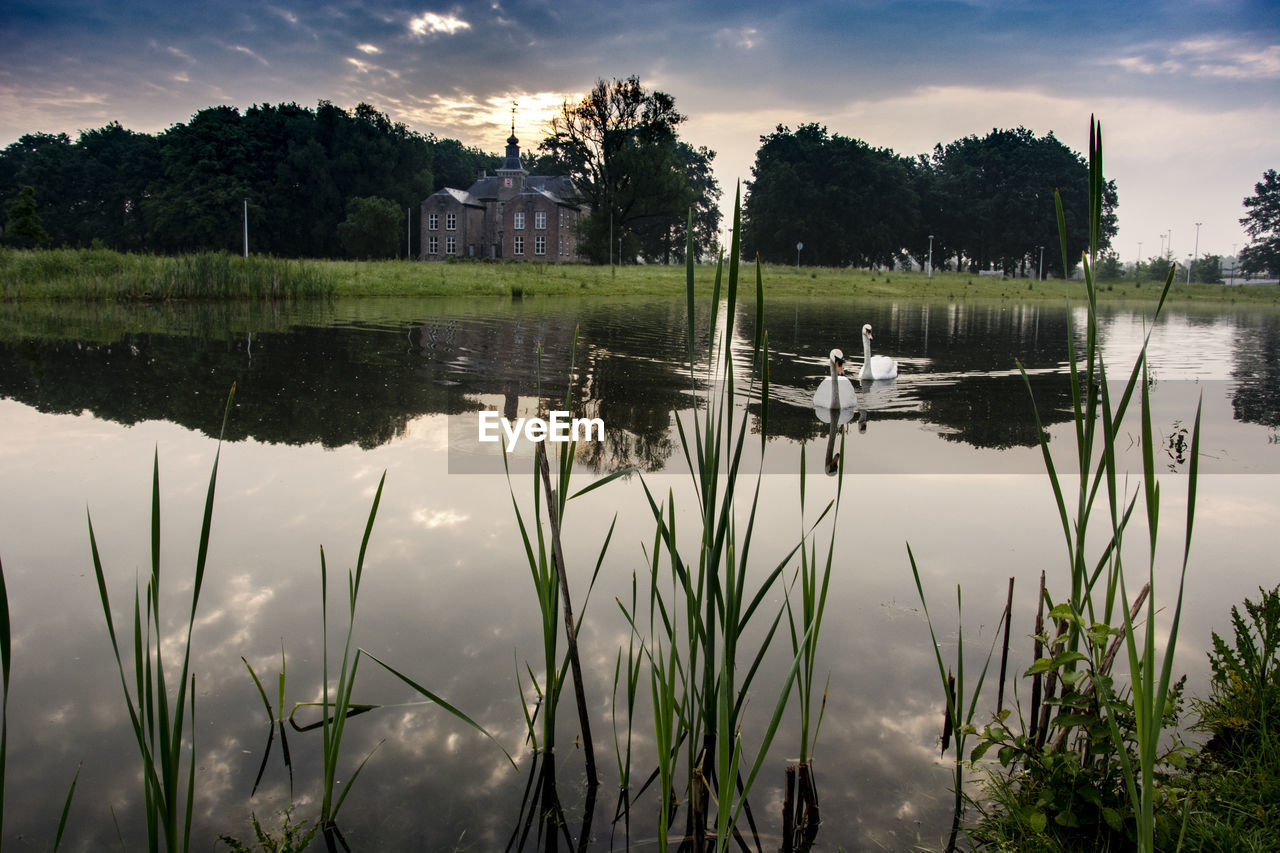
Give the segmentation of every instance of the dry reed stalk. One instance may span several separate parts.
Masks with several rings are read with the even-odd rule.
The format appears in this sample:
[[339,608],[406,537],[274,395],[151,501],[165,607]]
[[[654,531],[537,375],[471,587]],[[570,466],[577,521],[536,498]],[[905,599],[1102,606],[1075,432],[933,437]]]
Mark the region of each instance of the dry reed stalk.
[[564,562],[556,497],[551,485],[549,469],[544,442],[537,445],[536,454],[541,476],[547,496],[547,508],[551,531],[553,560],[559,578],[563,600],[562,604],[568,650],[574,681],[575,693],[581,729],[588,784],[591,790],[598,786],[598,778],[595,765],[593,743],[590,731],[589,713],[586,704],[581,666],[577,648],[575,625],[569,590],[567,573]]
[[1003,699],[1007,668],[1009,645],[1010,641],[1011,613],[1015,577],[1010,577],[1009,581],[1008,596],[1004,616],[1004,631],[998,692],[997,713],[1003,710]]

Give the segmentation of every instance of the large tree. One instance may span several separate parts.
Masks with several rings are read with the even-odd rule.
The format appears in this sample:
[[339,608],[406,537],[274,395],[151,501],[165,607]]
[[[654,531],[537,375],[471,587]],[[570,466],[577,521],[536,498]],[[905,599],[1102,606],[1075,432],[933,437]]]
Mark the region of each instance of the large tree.
[[49,243],[49,235],[44,229],[37,211],[37,204],[33,187],[23,186],[17,197],[8,201],[5,206],[6,218],[3,234],[3,243],[20,248],[36,248]]
[[[1084,159],[1050,134],[1039,138],[1023,127],[1012,130],[996,129],[984,137],[970,136],[935,149],[932,162],[938,205],[933,233],[940,234],[973,271],[995,267],[1009,273],[1038,266],[1039,247],[1045,247],[1044,258],[1046,274],[1064,275],[1054,196],[1056,189],[1062,200],[1068,235],[1066,271],[1069,275],[1088,243],[1088,167]],[[1104,187],[1100,247],[1106,247],[1116,232],[1116,189],[1113,180]]]
[[714,154],[705,148],[695,149],[679,141],[678,127],[686,118],[675,109],[674,97],[660,91],[645,91],[636,75],[624,80],[601,81],[576,105],[566,101],[552,122],[552,134],[539,145],[541,166],[570,175],[591,212],[584,223],[580,245],[585,254],[596,263],[642,255],[654,260],[670,257],[673,245],[683,245],[687,213],[692,207],[703,228],[695,227],[695,241],[699,252],[710,251],[714,243],[714,227],[708,235],[706,222],[718,223],[718,189],[708,167]]
[[399,238],[403,235],[405,211],[392,201],[376,197],[356,197],[347,202],[347,218],[337,226],[338,239],[344,250],[352,257],[360,259],[394,258],[401,243]]
[[1244,199],[1243,203],[1248,212],[1240,221],[1251,238],[1251,243],[1240,251],[1239,258],[1242,270],[1247,274],[1266,273],[1271,276],[1280,276],[1280,176],[1274,168],[1265,172],[1262,180],[1255,185],[1254,195]]
[[783,125],[761,139],[744,208],[744,249],[748,255],[757,254],[764,260],[780,263],[797,261],[797,243],[805,245],[799,256],[800,263],[829,266],[891,265],[919,227],[919,201],[911,179],[913,164],[886,149],[877,149],[860,140],[829,134],[826,127],[808,123],[793,131]]

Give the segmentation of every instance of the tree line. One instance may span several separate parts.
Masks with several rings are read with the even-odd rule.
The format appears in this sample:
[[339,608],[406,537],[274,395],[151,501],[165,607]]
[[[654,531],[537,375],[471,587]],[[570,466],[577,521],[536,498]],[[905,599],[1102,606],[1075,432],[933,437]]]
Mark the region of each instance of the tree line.
[[[806,124],[793,131],[782,125],[761,140],[744,209],[744,246],[768,261],[828,266],[893,267],[898,265],[972,271],[996,269],[1008,274],[1040,272],[1042,246],[1044,274],[1064,274],[1054,194],[1060,194],[1068,232],[1068,272],[1087,244],[1088,168],[1085,159],[1050,134],[1038,138],[1028,129],[994,130],[984,137],[970,136],[935,148],[931,155],[909,157],[834,133],[817,124]],[[1113,180],[1105,186],[1101,241],[1104,247],[1116,232],[1117,193]]]
[[[416,228],[405,222],[426,196],[443,187],[467,188],[480,171],[499,168],[502,156],[408,129],[364,102],[349,111],[322,100],[315,109],[289,104],[208,108],[156,135],[134,132],[114,123],[78,135],[31,133],[0,151],[0,200],[7,211],[4,242],[14,245],[104,246],[124,251],[173,253],[203,250],[239,250],[246,210],[252,251],[286,257],[387,257],[418,252]],[[1022,127],[937,144],[930,155],[906,156],[810,124],[761,136],[743,209],[743,254],[769,262],[827,266],[906,267],[1055,275],[1069,274],[1087,242],[1088,170],[1083,157],[1050,134],[1041,137]],[[688,221],[698,256],[713,257],[719,247],[721,191],[711,170],[716,153],[680,139],[684,116],[670,94],[646,89],[635,76],[598,82],[580,101],[563,103],[544,138],[521,154],[532,174],[570,176],[589,211],[578,243],[591,263],[683,261]],[[1273,169],[1245,203],[1255,246],[1240,253],[1245,268],[1274,268],[1278,183]],[[1106,183],[1100,242],[1105,249],[1116,232],[1117,187]],[[1058,236],[1055,190],[1061,199],[1068,235],[1066,271]],[[1143,272],[1157,275],[1154,258]]]
[[[480,171],[500,168],[504,158],[442,137],[418,134],[363,102],[350,112],[323,100],[315,110],[294,104],[210,107],[156,135],[134,132],[116,122],[78,135],[29,133],[0,152],[0,199],[6,210],[5,243],[21,246],[55,245],[166,253],[240,249],[247,215],[251,251],[286,257],[389,257],[419,251],[417,229],[405,221],[428,195],[444,187],[469,188]],[[666,93],[647,91],[633,78],[600,83],[579,103],[566,102],[546,138],[522,152],[522,164],[533,174],[571,176],[590,211],[580,242],[588,259],[602,264],[622,258],[667,262],[683,259],[687,211],[695,210],[695,242],[701,255],[713,253],[719,228],[718,187],[710,170],[714,152],[681,141],[677,129],[685,119]]]
[[[364,103],[349,111],[322,100],[315,110],[292,104],[255,105],[243,112],[228,106],[211,107],[156,135],[134,132],[116,123],[80,133],[74,140],[66,134],[32,133],[0,151],[0,198],[29,207],[34,196],[36,215],[49,244],[82,247],[100,245],[117,250],[170,253],[240,248],[246,204],[252,251],[287,257],[388,256],[405,247],[405,214],[441,185],[469,186],[479,168],[495,168],[501,159],[453,140],[415,133]],[[374,215],[384,243],[368,246],[368,228],[357,227]],[[33,188],[24,203],[23,187]]]

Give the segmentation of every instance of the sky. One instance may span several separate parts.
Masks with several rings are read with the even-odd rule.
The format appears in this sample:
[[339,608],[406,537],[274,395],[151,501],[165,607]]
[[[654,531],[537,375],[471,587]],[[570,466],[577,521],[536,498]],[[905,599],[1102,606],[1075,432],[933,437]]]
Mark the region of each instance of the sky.
[[454,3],[425,0],[191,0],[0,0],[0,147],[29,132],[76,133],[117,121],[131,130],[156,133],[208,106],[293,102],[313,108],[321,99],[349,109],[364,101],[411,128],[500,154],[514,119],[523,150],[535,149],[556,109],[579,98],[598,80],[638,76],[644,88],[669,93],[687,119],[680,132],[684,141],[713,150],[727,219],[738,181],[749,182],[761,135],[809,123],[910,157],[966,136],[1019,126],[1055,136],[1083,155],[1092,114],[1102,123],[1106,175],[1117,182],[1119,232],[1112,244],[1125,262],[1170,248],[1180,261],[1195,252],[1228,255],[1247,243],[1242,202],[1267,169],[1280,168],[1280,4],[1272,0],[1117,0],[1066,2],[1042,0],[712,0],[464,0]]

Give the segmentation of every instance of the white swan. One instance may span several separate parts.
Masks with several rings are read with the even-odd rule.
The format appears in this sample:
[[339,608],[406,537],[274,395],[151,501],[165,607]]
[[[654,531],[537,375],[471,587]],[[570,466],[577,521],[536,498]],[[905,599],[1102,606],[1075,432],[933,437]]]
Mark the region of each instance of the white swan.
[[843,375],[844,356],[840,349],[832,349],[829,355],[830,376],[823,379],[813,397],[814,409],[831,411],[848,409],[857,406],[856,393],[850,380]]
[[884,356],[871,356],[872,328],[870,324],[865,324],[862,329],[864,360],[859,376],[860,381],[877,380],[888,380],[898,377],[898,365],[895,359]]

